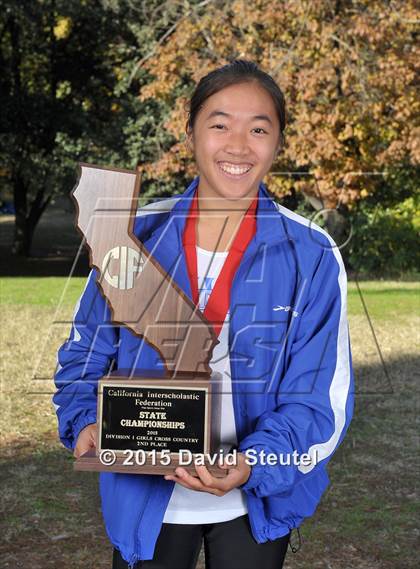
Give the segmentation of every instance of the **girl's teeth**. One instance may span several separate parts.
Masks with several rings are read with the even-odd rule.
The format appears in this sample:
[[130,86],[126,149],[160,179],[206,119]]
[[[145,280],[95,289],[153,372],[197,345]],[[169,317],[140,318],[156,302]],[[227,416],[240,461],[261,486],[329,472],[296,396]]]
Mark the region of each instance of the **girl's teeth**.
[[220,164],[221,169],[226,172],[231,174],[238,175],[243,174],[248,171],[249,171],[250,167],[241,168],[237,167],[229,166],[222,164]]

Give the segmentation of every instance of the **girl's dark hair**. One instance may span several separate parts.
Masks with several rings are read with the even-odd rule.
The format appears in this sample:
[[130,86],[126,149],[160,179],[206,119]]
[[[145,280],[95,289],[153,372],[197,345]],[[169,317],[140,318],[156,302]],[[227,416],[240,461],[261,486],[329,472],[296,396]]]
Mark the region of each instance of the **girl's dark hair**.
[[284,146],[284,136],[283,132],[286,126],[286,121],[285,98],[280,88],[272,77],[267,73],[261,70],[254,62],[246,60],[235,60],[230,63],[214,70],[209,73],[200,80],[193,93],[190,100],[186,128],[187,133],[192,132],[195,122],[198,113],[207,98],[227,87],[237,84],[247,82],[256,82],[269,93],[273,101],[277,114],[280,126],[279,139]]

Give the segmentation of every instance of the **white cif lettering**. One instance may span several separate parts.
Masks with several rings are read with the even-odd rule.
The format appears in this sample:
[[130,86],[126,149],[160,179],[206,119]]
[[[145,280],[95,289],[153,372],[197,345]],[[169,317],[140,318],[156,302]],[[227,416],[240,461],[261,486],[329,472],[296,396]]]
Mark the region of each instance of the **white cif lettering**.
[[[144,260],[139,252],[127,246],[117,246],[107,252],[103,259],[102,270],[105,280],[113,287],[122,290],[131,289],[134,285],[134,276],[142,272],[144,264]],[[113,259],[119,260],[119,273],[114,275],[110,275],[109,268]]]

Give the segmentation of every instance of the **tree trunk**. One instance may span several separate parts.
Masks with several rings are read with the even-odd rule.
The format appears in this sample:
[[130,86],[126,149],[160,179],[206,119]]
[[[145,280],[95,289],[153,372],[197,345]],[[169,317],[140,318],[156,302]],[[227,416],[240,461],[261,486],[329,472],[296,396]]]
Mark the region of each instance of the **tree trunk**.
[[20,217],[16,217],[14,238],[12,248],[12,253],[18,256],[29,256],[34,232],[34,228],[31,228],[24,218]]
[[21,256],[26,256],[29,254],[30,244],[30,239],[28,239],[26,228],[27,202],[27,190],[23,179],[18,173],[13,180],[13,189],[15,213],[15,228],[12,249],[13,254]]
[[44,194],[43,189],[38,192],[28,211],[28,189],[23,178],[20,174],[16,174],[13,181],[15,216],[15,228],[12,249],[12,254],[20,256],[29,256],[35,229],[45,209],[50,201],[51,195],[44,200],[43,198]]

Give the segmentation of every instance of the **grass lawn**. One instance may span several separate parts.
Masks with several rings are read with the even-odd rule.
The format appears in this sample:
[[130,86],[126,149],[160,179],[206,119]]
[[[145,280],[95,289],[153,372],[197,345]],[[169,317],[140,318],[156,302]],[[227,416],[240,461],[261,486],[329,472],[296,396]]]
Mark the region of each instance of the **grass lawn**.
[[[368,281],[359,283],[361,295],[355,282],[349,283],[348,306],[353,359],[356,373],[357,392],[355,415],[347,437],[330,463],[329,472],[331,483],[314,516],[302,525],[303,546],[297,554],[288,552],[285,569],[403,569],[417,566],[414,553],[419,531],[416,522],[416,468],[413,462],[418,446],[416,423],[416,399],[418,395],[418,370],[419,284],[411,282]],[[49,569],[110,568],[111,549],[102,524],[97,486],[97,473],[73,473],[71,456],[57,440],[55,415],[50,400],[54,387],[52,379],[57,349],[67,336],[74,306],[84,285],[84,279],[46,278],[4,278],[0,280],[2,312],[2,391],[0,425],[2,452],[0,476],[3,487],[0,529],[3,538],[0,553],[1,566],[8,568]]]

